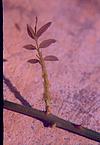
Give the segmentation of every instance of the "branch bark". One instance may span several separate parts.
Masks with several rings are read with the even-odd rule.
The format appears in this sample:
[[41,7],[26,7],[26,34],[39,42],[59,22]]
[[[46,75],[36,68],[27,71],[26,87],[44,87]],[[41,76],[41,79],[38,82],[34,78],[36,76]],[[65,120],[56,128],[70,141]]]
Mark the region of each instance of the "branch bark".
[[56,123],[56,127],[58,127],[58,128],[66,130],[79,135],[95,141],[100,142],[100,133],[97,132],[90,129],[85,128],[76,124],[70,122],[60,118],[52,114],[48,114],[48,115],[44,112],[33,108],[20,105],[6,100],[4,100],[4,104],[3,105],[4,109],[5,109],[19,113],[23,114],[28,116],[39,120],[43,122],[41,123],[43,123],[45,127],[49,127]]

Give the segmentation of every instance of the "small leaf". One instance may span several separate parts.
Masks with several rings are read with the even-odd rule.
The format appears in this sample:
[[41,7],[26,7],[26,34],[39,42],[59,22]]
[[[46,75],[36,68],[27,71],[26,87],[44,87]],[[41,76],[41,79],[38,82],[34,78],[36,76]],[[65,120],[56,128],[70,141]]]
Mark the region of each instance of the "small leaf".
[[28,62],[34,64],[34,63],[38,63],[40,61],[37,59],[31,59],[26,62]]
[[56,56],[50,55],[43,58],[45,59],[43,60],[48,61],[58,61],[59,60]]
[[8,61],[6,60],[8,59],[3,59],[4,62]]
[[47,39],[49,40],[45,40],[40,43],[39,48],[45,48],[52,44],[53,43],[57,42],[56,41],[55,39]]
[[52,22],[49,22],[47,23],[40,28],[37,32],[37,36],[36,34],[37,38],[41,36],[42,34],[43,33],[48,29]]
[[35,50],[37,48],[31,44],[27,44],[29,45],[22,46],[26,49],[31,50]]
[[82,129],[83,128],[81,124],[77,125],[79,124],[73,124],[72,122],[72,124],[75,128],[79,128]]
[[37,30],[37,25],[38,19],[36,15],[35,27],[34,30],[35,28],[35,35]]
[[20,25],[17,23],[15,23],[15,26],[18,31],[21,31]]
[[35,33],[31,26],[27,24],[27,31],[29,36],[33,39],[35,39]]

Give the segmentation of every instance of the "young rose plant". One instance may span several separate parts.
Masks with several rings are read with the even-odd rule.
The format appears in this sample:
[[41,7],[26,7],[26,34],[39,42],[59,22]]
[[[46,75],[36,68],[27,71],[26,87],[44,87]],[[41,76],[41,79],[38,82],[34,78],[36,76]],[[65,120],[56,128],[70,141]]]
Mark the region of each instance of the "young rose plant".
[[28,60],[28,62],[33,64],[35,63],[39,63],[41,67],[42,71],[42,75],[43,81],[44,91],[43,96],[45,103],[45,110],[46,114],[49,114],[51,111],[50,106],[51,102],[50,104],[51,97],[50,90],[50,86],[48,78],[48,74],[46,68],[45,61],[58,61],[58,58],[56,56],[52,55],[48,55],[44,57],[43,58],[42,52],[42,48],[45,48],[56,42],[56,40],[54,39],[48,39],[43,41],[39,43],[39,38],[50,26],[52,22],[49,22],[42,26],[41,28],[37,29],[38,18],[36,16],[35,25],[33,29],[30,25],[27,24],[27,32],[29,36],[33,39],[35,44],[28,44],[24,46],[25,49],[30,50],[36,50],[37,54],[36,53],[36,58]]

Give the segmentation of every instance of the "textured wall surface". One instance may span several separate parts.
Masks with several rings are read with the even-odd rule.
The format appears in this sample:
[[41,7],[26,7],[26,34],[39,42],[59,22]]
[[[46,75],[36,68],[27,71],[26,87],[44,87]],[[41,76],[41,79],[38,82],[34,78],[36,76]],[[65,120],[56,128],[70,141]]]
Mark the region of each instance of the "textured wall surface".
[[[33,42],[27,34],[26,28],[26,24],[34,25],[35,19],[36,14],[39,20],[39,27],[43,25],[47,22],[51,21],[53,22],[49,29],[42,36],[40,40],[48,38],[55,38],[58,42],[43,50],[44,55],[51,54],[55,55],[59,58],[59,62],[46,62],[48,72],[51,85],[52,105],[53,113],[58,116],[70,121],[77,123],[94,130],[100,132],[100,0],[31,0],[3,0],[4,16],[4,58],[8,60],[4,64],[4,99],[5,99],[21,104],[27,101],[32,107],[44,110],[44,103],[42,98],[43,94],[43,89],[41,75],[41,67],[37,64],[32,65],[26,62],[31,58],[35,58],[35,53],[24,49],[23,46]],[[19,114],[6,110],[4,110],[4,145],[100,145],[99,143],[90,140],[68,132],[55,128],[44,128],[41,122],[23,115]]]

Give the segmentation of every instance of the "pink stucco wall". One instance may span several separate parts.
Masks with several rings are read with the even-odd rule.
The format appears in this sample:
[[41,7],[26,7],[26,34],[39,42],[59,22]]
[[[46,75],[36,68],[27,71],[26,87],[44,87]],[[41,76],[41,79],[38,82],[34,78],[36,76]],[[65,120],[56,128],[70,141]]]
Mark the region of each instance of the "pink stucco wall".
[[[35,58],[35,53],[24,49],[23,46],[34,42],[28,36],[26,30],[26,24],[34,25],[35,19],[36,14],[38,16],[39,22],[38,26],[41,26],[47,22],[52,21],[52,24],[48,30],[42,36],[40,40],[51,38],[55,38],[58,42],[43,50],[44,55],[51,54],[55,55],[59,58],[59,62],[46,62],[49,78],[51,84],[52,104],[52,109],[54,114],[67,120],[69,120],[75,123],[82,124],[83,126],[100,132],[100,1],[98,0],[29,0],[3,0],[4,16],[4,58],[8,60],[7,62],[4,62],[4,73],[6,81],[8,81],[8,85],[4,82],[4,99],[5,99],[21,104],[20,100],[22,97],[31,105],[35,108],[43,110],[44,108],[44,103],[42,97],[43,90],[41,76],[41,70],[38,64],[31,65],[26,61],[31,58]],[[44,128],[41,122],[23,115],[15,113],[10,111],[4,110],[4,145],[100,145],[99,143],[90,140],[68,132],[55,128]],[[16,90],[17,94],[15,95],[11,88],[11,87]]]

